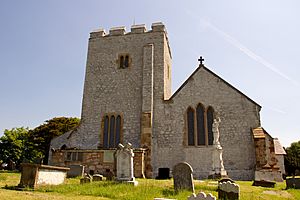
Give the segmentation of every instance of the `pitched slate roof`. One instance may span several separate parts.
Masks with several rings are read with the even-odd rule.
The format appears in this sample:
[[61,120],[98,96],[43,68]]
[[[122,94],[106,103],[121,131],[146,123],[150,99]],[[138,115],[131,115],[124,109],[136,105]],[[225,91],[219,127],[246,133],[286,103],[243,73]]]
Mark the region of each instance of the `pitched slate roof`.
[[197,72],[202,68],[225,83],[225,84],[233,89],[253,103],[261,108],[261,106],[253,100],[236,88],[229,83],[213,72],[207,68],[202,64],[200,64],[198,68],[188,77],[185,81],[175,92],[167,101],[169,101],[173,99],[184,87]]

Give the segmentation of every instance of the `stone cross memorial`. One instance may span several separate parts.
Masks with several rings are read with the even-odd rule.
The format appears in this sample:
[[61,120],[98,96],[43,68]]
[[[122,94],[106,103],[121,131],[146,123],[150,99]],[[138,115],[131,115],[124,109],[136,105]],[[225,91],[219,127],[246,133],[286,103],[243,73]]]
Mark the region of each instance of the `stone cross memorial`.
[[116,160],[117,169],[116,176],[116,180],[118,181],[130,183],[136,186],[138,183],[135,179],[134,174],[133,163],[133,159],[134,155],[132,145],[129,143],[128,142],[125,146],[121,144],[119,144],[115,154]]
[[175,191],[177,192],[180,190],[189,190],[193,192],[194,193],[193,175],[192,174],[193,170],[191,166],[187,163],[186,162],[182,162],[175,165],[173,169],[174,187]]

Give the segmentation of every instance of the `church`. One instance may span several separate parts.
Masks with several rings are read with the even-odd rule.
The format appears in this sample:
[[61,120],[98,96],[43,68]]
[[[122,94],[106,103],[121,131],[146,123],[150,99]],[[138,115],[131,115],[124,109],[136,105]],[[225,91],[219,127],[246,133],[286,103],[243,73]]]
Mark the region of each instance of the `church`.
[[219,142],[222,147],[222,163],[229,177],[238,180],[253,180],[255,175],[256,171],[266,169],[280,173],[284,168],[279,160],[283,157],[284,152],[278,140],[274,146],[274,140],[261,126],[260,114],[261,106],[205,66],[201,56],[199,66],[173,94],[171,90],[172,56],[166,29],[162,22],[152,23],[151,30],[147,30],[145,25],[132,25],[130,32],[126,32],[125,27],[113,27],[107,33],[102,28],[90,33],[82,105],[81,121],[79,127],[52,140],[49,155],[49,164],[59,166],[84,165],[86,173],[102,173],[115,172],[115,164],[114,153],[119,144],[131,143],[134,148],[134,173],[136,177],[144,177],[151,178],[172,176],[172,169],[178,162],[187,162],[192,166],[194,177],[198,179],[206,178],[211,174],[213,163],[214,140],[213,125],[215,119],[219,119]]

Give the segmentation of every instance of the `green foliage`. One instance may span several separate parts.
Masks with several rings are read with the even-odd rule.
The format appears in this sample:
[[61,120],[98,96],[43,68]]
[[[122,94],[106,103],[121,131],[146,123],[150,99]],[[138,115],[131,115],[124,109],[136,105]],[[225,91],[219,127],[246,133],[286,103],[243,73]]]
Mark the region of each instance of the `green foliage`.
[[285,165],[286,171],[288,175],[295,175],[295,171],[298,170],[300,170],[300,141],[292,143],[290,147],[286,148],[286,153],[287,153],[285,157]]
[[10,163],[12,160],[18,168],[20,164],[24,159],[30,162],[34,161],[38,158],[43,158],[44,163],[47,164],[50,145],[51,140],[55,137],[59,136],[66,132],[70,131],[79,125],[80,119],[76,118],[58,117],[46,121],[45,123],[37,127],[32,130],[23,127],[19,128],[14,128],[10,130],[5,130],[3,135],[0,139],[0,161],[6,163]]
[[[48,159],[49,153],[50,143],[52,139],[65,133],[71,130],[72,130],[79,125],[80,121],[80,119],[76,118],[58,117],[46,121],[45,123],[29,131],[29,135],[28,142],[29,150],[27,153],[34,151],[35,156],[36,158],[36,155],[42,155],[43,157],[43,161],[46,165],[48,163]],[[34,156],[28,156],[32,159]]]
[[26,144],[25,144],[28,139],[29,133],[29,129],[27,128],[22,127],[18,128],[13,128],[9,130],[7,128],[4,132],[4,134],[0,139],[0,160],[5,163],[9,163],[13,162],[18,166],[24,158],[25,157],[24,153],[26,148]]

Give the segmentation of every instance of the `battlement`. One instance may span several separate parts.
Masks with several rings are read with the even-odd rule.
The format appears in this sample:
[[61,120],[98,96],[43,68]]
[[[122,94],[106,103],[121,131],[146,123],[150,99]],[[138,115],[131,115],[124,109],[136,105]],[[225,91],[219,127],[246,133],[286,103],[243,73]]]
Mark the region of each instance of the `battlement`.
[[155,22],[157,23],[152,23],[151,28],[152,29],[147,31],[145,24],[136,25],[132,25],[131,27],[131,31],[130,32],[126,32],[126,28],[125,26],[115,27],[110,28],[108,35],[103,28],[98,29],[91,32],[90,35],[90,39],[98,38],[103,37],[115,36],[119,36],[131,34],[137,34],[153,32],[166,32],[165,27],[165,25],[161,22]]

